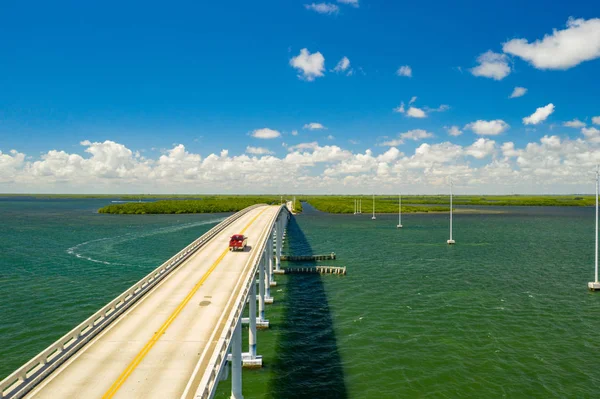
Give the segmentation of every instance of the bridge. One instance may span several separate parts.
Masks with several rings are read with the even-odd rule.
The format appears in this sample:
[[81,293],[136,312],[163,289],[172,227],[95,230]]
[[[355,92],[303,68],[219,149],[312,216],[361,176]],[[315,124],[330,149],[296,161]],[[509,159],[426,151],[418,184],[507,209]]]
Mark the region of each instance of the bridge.
[[[242,366],[260,367],[263,361],[257,352],[257,327],[268,327],[264,305],[273,301],[270,292],[275,272],[280,269],[281,250],[292,203],[280,206],[258,205],[249,207],[229,217],[193,242],[10,375],[0,383],[0,399],[29,398],[212,398],[220,380],[228,378],[227,362],[231,363],[231,398],[242,399]],[[248,248],[243,252],[230,252],[228,246],[230,236],[239,233],[248,236]],[[243,351],[241,328],[243,321],[249,324],[248,351]],[[249,318],[241,318],[247,305]]]

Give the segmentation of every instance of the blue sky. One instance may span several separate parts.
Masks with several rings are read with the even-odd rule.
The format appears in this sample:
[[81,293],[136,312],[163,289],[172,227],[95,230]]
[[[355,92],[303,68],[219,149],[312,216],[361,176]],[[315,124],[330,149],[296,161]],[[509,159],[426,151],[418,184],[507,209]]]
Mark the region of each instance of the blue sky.
[[[47,2],[3,1],[0,11],[0,191],[85,192],[165,191],[170,192],[220,191],[259,192],[361,192],[373,184],[384,192],[440,192],[451,175],[466,192],[589,192],[590,178],[584,170],[600,160],[598,149],[600,116],[600,8],[591,1],[547,2],[494,2],[464,1],[428,3],[368,0],[323,2],[291,1],[236,2]],[[271,183],[267,177],[283,168],[301,183]],[[316,64],[317,76],[293,65],[303,65],[302,49]],[[261,128],[281,134],[269,140],[251,136]],[[253,179],[234,171],[242,167],[266,173]],[[161,157],[172,166],[183,145],[179,168],[161,169]],[[549,105],[529,125],[522,119]],[[333,70],[344,56],[350,61],[346,70]],[[516,86],[527,89],[522,97],[509,98]],[[431,148],[458,155],[442,159]],[[488,164],[505,171],[499,175],[486,172]],[[401,66],[410,67],[410,77],[397,74]],[[463,133],[455,137],[447,133],[453,125]],[[477,58],[489,51],[477,73]],[[304,129],[310,123],[321,124],[325,129]],[[539,151],[527,151],[529,142],[541,147]],[[222,159],[209,166],[211,154]],[[563,125],[577,118],[582,124]],[[425,149],[434,155],[419,158]]]

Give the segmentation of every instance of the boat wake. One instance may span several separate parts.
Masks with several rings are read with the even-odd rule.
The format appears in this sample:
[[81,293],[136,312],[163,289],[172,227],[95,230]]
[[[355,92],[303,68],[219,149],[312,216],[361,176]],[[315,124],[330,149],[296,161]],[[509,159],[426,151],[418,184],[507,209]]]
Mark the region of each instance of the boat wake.
[[141,233],[129,233],[121,235],[85,241],[67,249],[66,253],[81,259],[96,263],[107,265],[126,265],[122,263],[112,262],[105,260],[97,259],[83,252],[98,252],[89,247],[94,245],[94,244],[103,242],[108,244],[107,247],[111,247],[115,245],[160,234],[168,234],[187,229],[210,224],[217,224],[226,219],[224,218],[219,218],[200,222],[189,223],[173,226],[159,228]]

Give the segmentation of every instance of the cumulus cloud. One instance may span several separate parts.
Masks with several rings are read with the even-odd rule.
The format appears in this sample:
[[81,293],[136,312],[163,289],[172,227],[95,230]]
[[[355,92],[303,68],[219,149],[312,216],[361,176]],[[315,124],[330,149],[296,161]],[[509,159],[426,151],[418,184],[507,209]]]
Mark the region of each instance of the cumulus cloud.
[[329,3],[313,3],[309,4],[304,5],[307,10],[311,10],[316,12],[320,14],[336,14],[339,12],[339,8],[337,5]]
[[406,115],[410,117],[417,118],[424,118],[427,116],[425,112],[421,109],[416,107],[411,106],[406,112]]
[[396,73],[398,76],[411,77],[412,77],[412,69],[410,66],[406,65],[404,65],[399,68]]
[[281,136],[281,134],[279,131],[268,128],[260,128],[262,129],[257,129],[252,132],[250,136],[261,139],[273,139]]
[[433,134],[422,129],[415,129],[404,133],[401,133],[400,136],[403,139],[408,139],[417,141],[418,140],[422,140],[422,139],[434,137],[434,135]]
[[469,124],[465,125],[464,129],[470,130],[479,135],[498,135],[502,133],[508,129],[509,125],[502,120],[498,119],[496,120],[487,121],[483,120],[478,120]]
[[319,147],[319,146],[318,142],[314,141],[316,142],[302,143],[288,147],[288,151],[293,152],[291,151],[304,150],[313,150]]
[[510,74],[511,68],[508,63],[508,57],[504,54],[495,53],[490,50],[478,56],[477,61],[479,65],[469,70],[475,76],[480,76],[494,79],[495,80],[501,80]]
[[[548,192],[561,193],[583,192],[591,188],[589,173],[600,160],[600,130],[596,128],[584,128],[580,139],[563,139],[554,135],[547,135],[538,140],[518,147],[512,142],[503,143],[500,147],[492,140],[481,137],[467,147],[447,142],[433,144],[423,143],[410,153],[404,154],[393,146],[378,155],[370,150],[354,152],[335,146],[320,146],[317,142],[290,147],[286,156],[278,157],[268,154],[251,154],[233,155],[228,150],[203,155],[189,151],[179,143],[156,158],[147,159],[134,150],[114,141],[94,142],[82,141],[83,151],[79,154],[57,149],[51,150],[36,159],[14,150],[0,152],[0,181],[5,192],[160,192],[164,193],[207,192],[263,192],[288,191],[312,193],[337,192],[354,192],[377,189],[387,193],[395,192],[399,184],[406,184],[416,193],[437,193],[451,175],[464,193]],[[287,179],[272,179],[276,175],[284,175]],[[471,164],[472,158],[479,160],[476,167]]]
[[324,71],[325,69],[324,64],[325,60],[323,56],[320,52],[310,53],[307,48],[303,48],[298,55],[290,60],[290,65],[301,72],[298,77],[307,81],[314,81],[315,78],[324,76]]
[[350,68],[350,61],[345,55],[337,64],[333,70],[334,72],[341,73],[345,73],[349,76],[352,75],[353,70],[348,68]]
[[575,119],[563,123],[563,126],[567,127],[576,128],[582,128],[586,126],[586,124],[576,118]]
[[594,143],[600,143],[600,130],[594,127],[585,128],[585,127],[581,129],[581,131],[587,141]]
[[452,126],[448,128],[447,127],[448,134],[451,136],[459,136],[463,133],[458,126]]
[[359,0],[337,0],[339,4],[340,3],[350,5],[357,8],[359,7]]
[[298,131],[296,130],[292,130],[291,134],[293,135],[291,136],[296,136],[298,135]]
[[327,128],[320,123],[312,122],[310,123],[308,123],[303,126],[303,129],[314,130],[320,130],[325,129]]
[[525,39],[513,39],[503,44],[503,52],[520,57],[539,69],[568,69],[586,61],[592,60],[600,57],[600,18],[587,19],[575,19],[571,17],[567,20],[566,29],[560,30],[554,29],[552,33],[545,35],[543,39],[530,43]]
[[415,129],[402,133],[398,134],[398,138],[382,142],[380,145],[383,146],[390,146],[394,147],[402,144],[407,140],[419,141],[420,140],[434,137],[433,134],[422,129]]
[[600,116],[594,116],[596,117],[592,117],[592,123],[598,125],[600,125]]
[[263,147],[259,147],[247,146],[246,149],[246,153],[256,155],[264,155],[273,154],[273,152]]
[[0,149],[0,183],[4,182],[11,181],[17,172],[21,170],[25,164],[25,154],[17,151],[13,149],[8,152],[10,153],[3,153]]
[[505,157],[516,157],[520,155],[521,151],[516,150],[513,142],[505,142],[501,147],[502,152]]
[[546,120],[554,111],[555,106],[551,103],[545,106],[537,108],[535,112],[531,115],[523,118],[523,124],[528,125],[533,124],[531,125],[536,125]]
[[516,98],[521,97],[525,95],[527,91],[527,89],[523,87],[517,87],[519,86],[515,87],[512,93],[509,98]]
[[466,154],[472,156],[477,159],[482,159],[494,153],[495,149],[495,141],[488,139],[484,138],[480,138],[471,145],[466,148],[465,151]]
[[451,108],[445,104],[440,105],[438,108],[432,108],[425,106],[424,108],[420,108],[412,105],[416,102],[417,98],[416,96],[413,96],[408,103],[409,107],[408,109],[405,109],[405,105],[403,101],[399,106],[393,109],[394,112],[406,114],[406,116],[414,118],[423,118],[427,117],[427,114],[433,112],[441,112],[446,111]]

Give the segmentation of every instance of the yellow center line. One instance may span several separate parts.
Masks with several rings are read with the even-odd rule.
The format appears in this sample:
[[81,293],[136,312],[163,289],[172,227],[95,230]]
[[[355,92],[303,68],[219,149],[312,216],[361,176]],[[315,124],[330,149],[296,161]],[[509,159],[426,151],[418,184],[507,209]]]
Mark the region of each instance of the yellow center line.
[[[190,301],[194,295],[220,263],[229,251],[227,247],[193,288],[159,329],[145,345],[102,397],[102,399],[109,399],[113,397],[140,363],[163,334]],[[259,213],[242,229],[241,234],[243,234],[256,220],[260,215],[268,209],[268,206]]]

